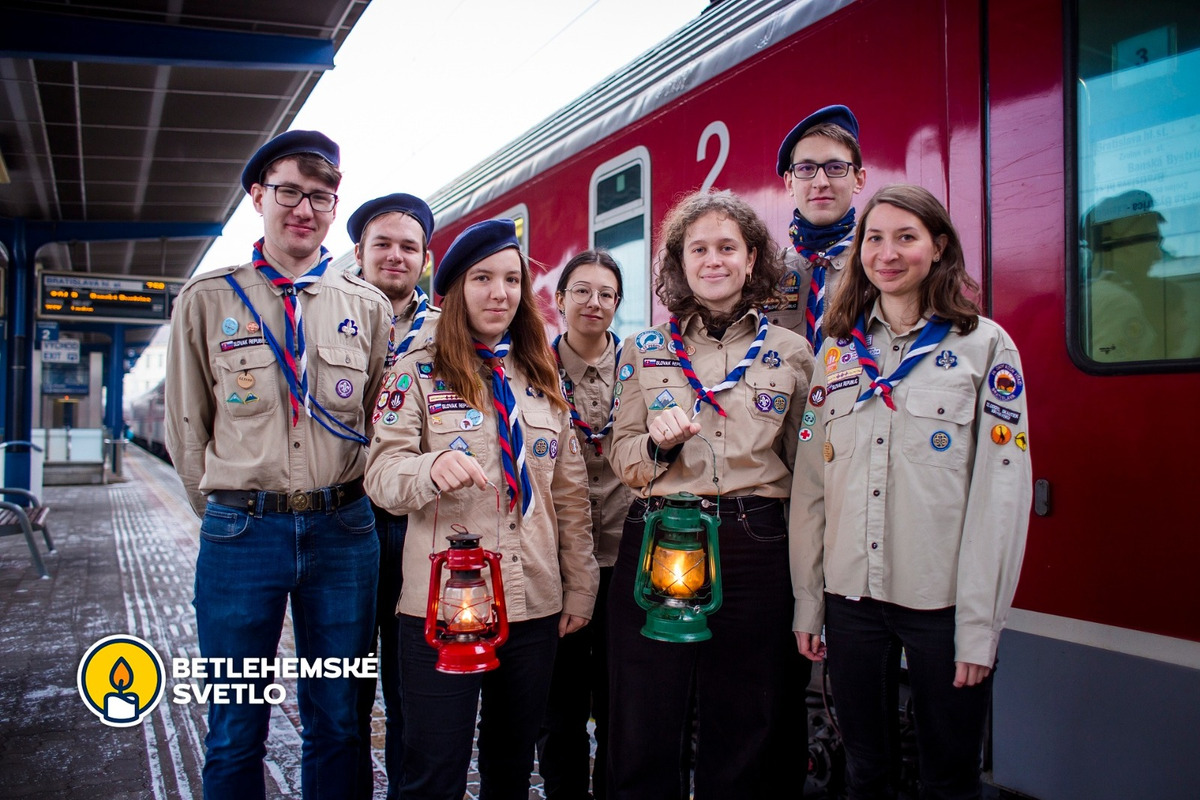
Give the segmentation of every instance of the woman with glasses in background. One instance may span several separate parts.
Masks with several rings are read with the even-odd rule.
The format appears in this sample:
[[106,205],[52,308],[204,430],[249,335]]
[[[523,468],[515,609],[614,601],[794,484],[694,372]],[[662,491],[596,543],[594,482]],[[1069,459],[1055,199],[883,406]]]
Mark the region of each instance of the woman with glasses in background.
[[582,451],[587,468],[595,556],[601,572],[596,608],[591,624],[560,639],[543,733],[539,746],[539,771],[548,800],[584,800],[588,798],[590,745],[587,728],[589,718],[595,718],[596,755],[591,771],[592,794],[597,800],[606,796],[608,691],[606,625],[607,592],[624,523],[633,495],[614,473],[607,459],[621,342],[610,329],[623,294],[621,268],[606,250],[587,250],[570,259],[560,274],[554,299],[567,328],[552,344],[575,429],[575,439],[569,440],[568,448]]

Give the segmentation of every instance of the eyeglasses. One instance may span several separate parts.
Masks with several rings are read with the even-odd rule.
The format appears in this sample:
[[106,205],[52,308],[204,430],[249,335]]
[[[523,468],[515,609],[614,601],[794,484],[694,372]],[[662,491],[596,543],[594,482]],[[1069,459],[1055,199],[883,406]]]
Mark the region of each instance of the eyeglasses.
[[595,293],[600,307],[608,309],[615,307],[618,296],[613,290],[605,288],[599,289],[593,289],[585,284],[576,284],[569,288],[568,294],[576,304],[583,305],[587,304]]
[[273,189],[275,193],[275,200],[279,205],[290,208],[295,208],[307,197],[314,212],[333,212],[339,197],[332,193],[320,191],[312,192],[303,192],[291,186],[276,184],[261,184],[266,188]]
[[855,166],[852,162],[840,161],[828,161],[821,164],[809,162],[800,162],[791,164],[789,169],[795,178],[801,180],[811,180],[815,178],[818,170],[823,170],[829,179],[846,177]]

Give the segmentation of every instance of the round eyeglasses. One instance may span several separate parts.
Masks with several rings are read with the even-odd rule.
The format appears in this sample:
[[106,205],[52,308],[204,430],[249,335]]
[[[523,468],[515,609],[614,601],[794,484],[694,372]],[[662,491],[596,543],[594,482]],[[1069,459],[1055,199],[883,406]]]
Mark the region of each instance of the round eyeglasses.
[[307,197],[314,212],[333,212],[339,197],[332,193],[322,191],[310,192],[303,192],[296,188],[290,186],[277,184],[261,184],[266,188],[273,189],[275,193],[275,200],[279,205],[290,208],[295,208]]
[[607,288],[594,289],[585,284],[576,284],[569,288],[567,293],[577,305],[586,305],[591,299],[593,294],[597,297],[598,303],[601,307],[607,309],[615,307],[618,297],[615,291]]
[[823,170],[829,179],[846,177],[855,165],[850,162],[834,160],[822,163],[800,162],[791,164],[789,169],[795,178],[801,180],[813,180],[819,170]]

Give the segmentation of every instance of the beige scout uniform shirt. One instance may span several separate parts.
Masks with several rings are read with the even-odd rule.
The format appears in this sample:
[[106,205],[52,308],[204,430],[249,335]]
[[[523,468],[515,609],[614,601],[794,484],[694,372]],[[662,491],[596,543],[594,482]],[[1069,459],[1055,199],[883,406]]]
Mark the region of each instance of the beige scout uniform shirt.
[[[781,255],[786,270],[780,288],[788,301],[777,309],[767,312],[771,323],[787,328],[804,337],[806,333],[806,305],[811,283],[812,264],[797,252],[793,246],[782,248]],[[829,308],[850,256],[850,250],[848,246],[844,251],[831,259],[831,266],[826,272],[825,295],[825,309]]]
[[[611,449],[612,431],[600,441],[602,453],[597,453],[595,447],[587,442],[581,430],[575,429],[576,443],[572,445],[581,449],[587,469],[595,556],[600,567],[612,567],[615,563],[624,524],[634,497],[634,493],[619,480],[607,458]],[[559,342],[559,353],[566,381],[570,381],[576,409],[585,422],[595,431],[601,431],[608,421],[616,384],[616,346],[610,336],[605,352],[596,365],[590,365],[571,348],[565,335]]]
[[[397,346],[409,332],[414,322],[419,301],[414,289],[412,298],[401,313],[394,316],[393,321],[393,346]],[[427,314],[420,330],[409,345],[408,350],[411,351],[423,346],[434,340],[437,324],[441,314],[440,308],[434,306],[430,297],[427,309]],[[386,367],[391,367],[393,363],[390,359]]]
[[[334,436],[302,410],[298,424],[293,427],[287,382],[262,332],[247,329],[255,318],[224,278],[231,273],[282,347],[286,328],[281,289],[274,286],[251,264],[208,272],[191,280],[178,298],[172,320],[165,391],[167,448],[197,514],[204,515],[205,494],[217,489],[291,492],[315,489],[360,478],[366,462],[366,449],[356,442]],[[328,269],[321,279],[299,293],[306,344],[308,383],[311,395],[346,426],[366,434],[375,399],[370,390],[381,380],[393,311],[381,292],[355,277]]]
[[[403,588],[396,612],[423,618],[428,597],[431,553],[445,549],[454,523],[482,536],[482,547],[500,552],[506,604],[509,621],[526,621],[562,612],[591,619],[599,577],[592,546],[585,468],[577,448],[568,446],[574,437],[568,412],[554,409],[546,398],[529,394],[530,383],[514,363],[506,365],[524,432],[526,466],[537,506],[529,519],[522,519],[520,502],[510,513],[498,442],[496,415],[491,405],[490,374],[481,370],[487,391],[486,409],[472,409],[432,373],[433,351],[423,348],[409,351],[386,376],[378,401],[395,415],[383,414],[370,450],[365,479],[368,494],[377,505],[396,515],[409,515],[403,558]],[[487,476],[501,491],[501,511],[498,519],[494,489],[469,487],[441,495],[440,508],[430,470],[436,457],[451,449],[465,450],[479,460]]]
[[[893,388],[894,412],[877,396],[855,411],[855,400],[870,385],[848,340],[826,339],[822,349],[823,385],[815,385],[806,408],[792,491],[790,550],[795,607],[793,630],[820,633],[824,615],[824,591],[849,597],[868,597],[918,610],[956,606],[956,660],[991,667],[1020,572],[1032,495],[1026,400],[1019,356],[1011,338],[994,322],[980,316],[977,329],[964,337],[953,330]],[[925,322],[902,336],[895,336],[875,307],[868,323],[869,344],[884,377],[890,374],[913,344]]]
[[[737,385],[715,395],[728,416],[722,417],[706,402],[696,418],[709,445],[697,436],[685,442],[674,462],[655,462],[646,445],[654,446],[647,431],[650,423],[670,405],[680,405],[690,416],[696,397],[673,351],[667,323],[625,340],[618,376],[621,385],[610,459],[619,477],[644,498],[686,491],[701,495],[788,497],[800,419],[814,367],[811,348],[802,337],[781,327],[770,325],[762,348]],[[716,386],[744,358],[756,335],[757,318],[752,310],[729,326],[722,341],[711,338],[698,314],[681,321],[681,332],[695,371],[705,386]],[[718,484],[713,484],[715,449]]]

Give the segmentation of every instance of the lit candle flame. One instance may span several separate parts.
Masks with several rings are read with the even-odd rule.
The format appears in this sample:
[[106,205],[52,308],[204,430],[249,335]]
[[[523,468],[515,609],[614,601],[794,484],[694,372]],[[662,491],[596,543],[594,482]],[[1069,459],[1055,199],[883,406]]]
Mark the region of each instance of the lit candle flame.
[[118,693],[122,693],[132,685],[133,679],[132,670],[126,659],[122,656],[117,659],[110,673],[110,683],[116,689]]

